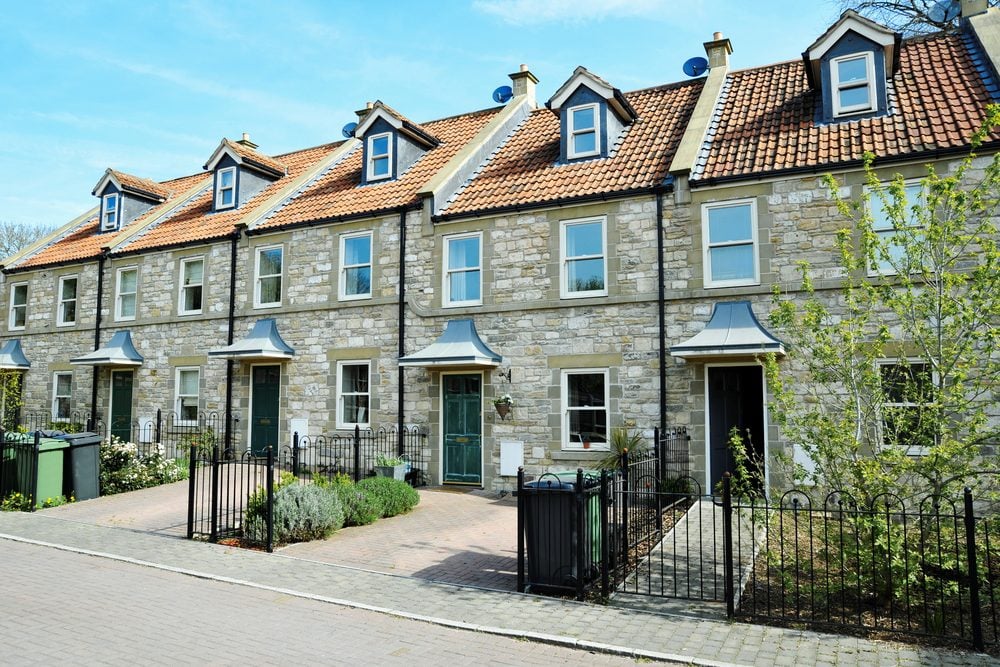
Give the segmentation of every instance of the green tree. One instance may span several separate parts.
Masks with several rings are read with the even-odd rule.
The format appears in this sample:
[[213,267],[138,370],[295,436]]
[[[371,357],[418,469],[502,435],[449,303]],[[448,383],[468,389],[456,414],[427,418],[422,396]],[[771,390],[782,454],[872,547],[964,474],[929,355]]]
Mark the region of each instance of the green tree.
[[931,166],[917,189],[898,176],[885,186],[874,171],[874,156],[866,156],[867,187],[859,202],[839,198],[836,179],[827,178],[835,203],[850,225],[838,231],[836,243],[843,275],[840,289],[817,290],[808,264],[800,264],[803,288],[797,296],[776,292],[771,322],[792,343],[788,361],[765,358],[774,415],[785,439],[801,447],[813,464],[811,472],[800,467],[795,474],[821,486],[849,491],[858,501],[869,501],[880,493],[893,493],[905,500],[957,496],[963,486],[996,487],[997,457],[993,449],[1000,445],[997,404],[1000,387],[1000,259],[997,218],[1000,189],[1000,156],[984,159],[974,154],[988,133],[1000,123],[1000,107],[992,106],[982,129],[972,138],[972,152],[950,174],[940,174]]

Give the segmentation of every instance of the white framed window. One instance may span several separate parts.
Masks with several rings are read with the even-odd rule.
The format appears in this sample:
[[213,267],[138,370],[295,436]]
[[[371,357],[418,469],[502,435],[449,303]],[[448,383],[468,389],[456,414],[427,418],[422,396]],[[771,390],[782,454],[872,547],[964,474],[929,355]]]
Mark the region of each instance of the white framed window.
[[235,207],[236,203],[236,177],[237,179],[236,167],[227,167],[218,170],[216,174],[216,182],[215,205],[216,210],[231,208]]
[[135,320],[136,316],[137,306],[138,272],[137,267],[126,267],[117,269],[116,282],[115,321]]
[[905,245],[893,240],[903,232],[904,227],[917,229],[920,225],[912,211],[913,207],[922,205],[924,197],[924,189],[921,181],[909,181],[904,183],[903,192],[905,196],[905,201],[900,202],[905,220],[893,219],[886,205],[893,206],[893,200],[889,190],[891,183],[882,183],[882,191],[886,197],[886,203],[876,192],[869,192],[868,204],[872,220],[872,230],[879,240],[879,246],[876,250],[877,256],[869,260],[868,274],[872,276],[877,275],[894,275],[909,261],[905,254]]
[[920,456],[928,453],[929,447],[935,443],[936,438],[932,420],[924,418],[926,406],[932,402],[933,376],[932,366],[925,361],[917,359],[897,360],[897,359],[877,361],[883,397],[880,422],[882,433],[882,441],[886,446],[903,448],[908,455]]
[[830,64],[831,86],[834,116],[846,115],[873,111],[876,107],[874,54],[870,52],[853,54],[831,59]]
[[198,420],[200,385],[200,369],[196,367],[177,367],[175,381],[175,406],[176,424],[187,425],[196,424]]
[[600,110],[598,104],[594,103],[571,107],[567,111],[567,158],[572,159],[592,156],[600,154]]
[[370,423],[370,361],[340,361],[337,366],[337,414],[336,419],[338,428],[352,428],[356,426],[367,427]]
[[78,278],[75,276],[65,276],[59,278],[57,289],[58,300],[57,305],[57,313],[56,322],[57,326],[70,326],[76,324],[77,319],[78,283]]
[[179,278],[178,315],[187,315],[198,314],[202,312],[203,285],[204,279],[204,259],[200,257],[182,259],[180,263]]
[[118,229],[119,213],[119,206],[120,198],[118,193],[108,193],[102,198],[101,217],[101,231],[112,231]]
[[256,249],[255,269],[254,307],[273,307],[281,304],[282,284],[283,246],[274,246],[260,247]]
[[340,250],[341,264],[339,286],[339,298],[343,300],[352,300],[370,298],[372,294],[372,232],[345,234],[340,237]]
[[17,283],[11,285],[10,292],[8,327],[9,330],[24,330],[26,325],[27,307],[28,283]]
[[444,306],[478,305],[482,303],[481,290],[482,233],[476,233],[448,236],[443,238],[444,246]]
[[69,422],[71,418],[72,382],[72,372],[57,372],[53,374],[53,393],[51,415],[52,421],[57,422]]
[[367,140],[368,154],[368,161],[367,180],[378,180],[392,177],[392,133],[381,133],[370,136]]
[[560,239],[561,271],[560,289],[562,298],[602,296],[607,294],[606,231],[605,218],[565,221],[561,222]]
[[609,450],[609,375],[607,369],[575,369],[562,371],[561,393],[562,399],[562,446],[564,450]]
[[705,273],[705,287],[721,287],[759,284],[758,231],[755,200],[748,199],[706,204],[702,208],[703,262]]

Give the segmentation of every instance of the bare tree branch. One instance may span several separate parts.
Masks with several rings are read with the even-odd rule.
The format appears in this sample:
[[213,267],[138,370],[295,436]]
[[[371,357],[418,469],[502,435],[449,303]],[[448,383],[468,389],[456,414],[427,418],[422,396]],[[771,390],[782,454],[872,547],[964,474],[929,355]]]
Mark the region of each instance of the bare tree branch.
[[35,241],[52,232],[55,228],[43,226],[37,226],[7,221],[0,221],[0,260],[7,258]]
[[[959,0],[838,0],[841,11],[851,9],[868,18],[907,36],[920,35],[940,31],[951,31],[957,29],[959,22]],[[1000,0],[989,0],[989,6],[1000,6]]]

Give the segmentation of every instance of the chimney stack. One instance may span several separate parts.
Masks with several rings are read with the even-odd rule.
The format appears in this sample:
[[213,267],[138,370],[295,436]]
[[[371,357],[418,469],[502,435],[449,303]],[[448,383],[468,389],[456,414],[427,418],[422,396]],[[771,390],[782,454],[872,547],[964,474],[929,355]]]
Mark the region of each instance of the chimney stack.
[[733,51],[731,43],[729,39],[723,37],[723,33],[716,31],[713,35],[713,40],[704,43],[704,47],[708,56],[709,68],[713,69],[717,67],[728,68],[729,60],[729,56]]
[[251,149],[257,149],[258,145],[254,143],[250,140],[250,135],[246,132],[242,132],[242,138],[235,143],[237,143]]
[[513,73],[509,75],[512,82],[513,93],[515,97],[524,95],[528,97],[532,107],[536,107],[536,98],[535,87],[539,80],[529,71],[527,64],[521,64],[518,72]]
[[355,112],[358,118],[359,123],[363,122],[365,118],[369,115],[373,108],[374,103],[370,101],[367,101],[364,109],[359,110]]

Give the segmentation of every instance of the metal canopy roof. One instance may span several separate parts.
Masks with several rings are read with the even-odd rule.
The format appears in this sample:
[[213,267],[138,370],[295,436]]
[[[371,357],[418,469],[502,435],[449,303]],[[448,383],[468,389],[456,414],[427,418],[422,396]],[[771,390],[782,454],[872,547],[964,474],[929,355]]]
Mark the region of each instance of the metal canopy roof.
[[471,319],[460,319],[447,322],[445,330],[435,342],[418,352],[399,358],[399,365],[404,366],[431,367],[496,367],[503,361],[502,356],[494,352],[481,340]]
[[294,349],[287,345],[278,332],[275,319],[268,318],[257,321],[248,335],[242,339],[226,347],[208,352],[208,356],[218,358],[241,360],[280,360],[289,359],[294,356]]
[[711,318],[703,330],[686,341],[670,347],[670,354],[675,357],[690,358],[745,356],[772,352],[781,356],[785,355],[784,343],[775,337],[760,324],[753,311],[749,301],[715,303]]
[[116,332],[107,344],[92,352],[70,360],[72,364],[79,365],[104,366],[141,366],[145,359],[138,353],[133,344],[129,330]]
[[0,370],[28,370],[30,367],[30,363],[23,353],[19,339],[11,339],[6,342],[0,350]]

